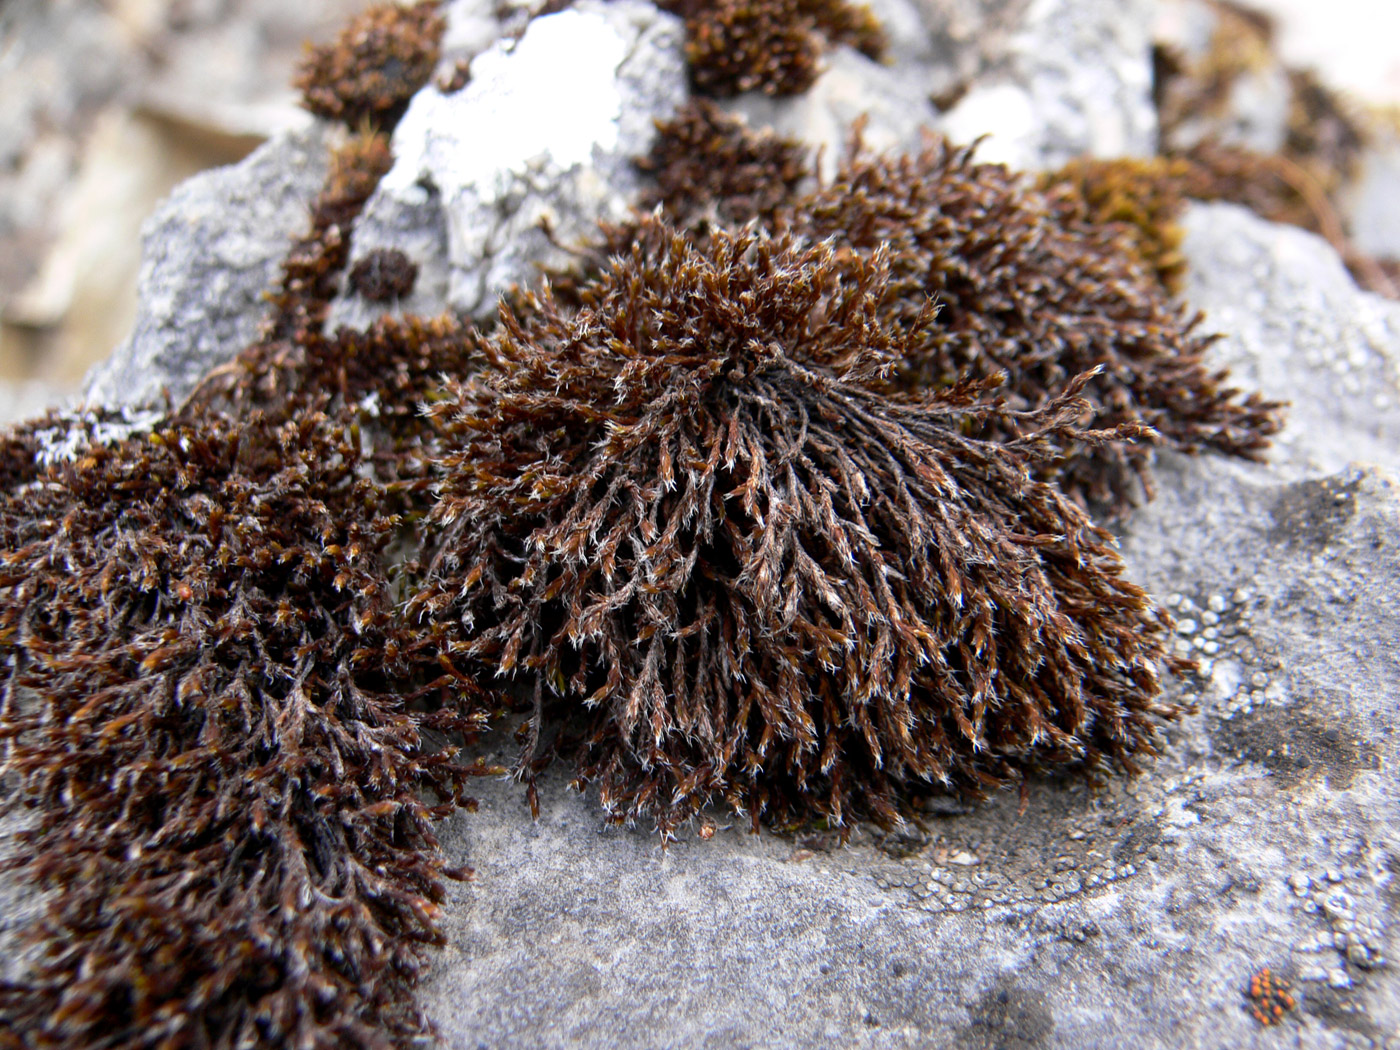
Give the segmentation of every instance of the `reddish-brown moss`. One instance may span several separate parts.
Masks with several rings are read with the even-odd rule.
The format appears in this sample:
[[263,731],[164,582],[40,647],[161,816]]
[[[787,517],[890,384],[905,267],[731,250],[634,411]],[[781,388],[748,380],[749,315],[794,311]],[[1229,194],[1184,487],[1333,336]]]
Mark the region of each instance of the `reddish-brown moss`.
[[685,19],[687,31],[687,56],[695,89],[704,94],[724,96],[755,90],[775,95],[797,94],[808,89],[819,73],[821,54],[827,44],[850,44],[874,58],[882,55],[885,45],[883,31],[869,9],[839,0],[665,0],[659,5]]
[[1111,160],[1079,159],[1041,178],[1039,187],[1051,193],[1055,204],[1064,208],[1062,222],[1070,226],[1089,227],[1125,223],[1136,252],[1168,294],[1180,292],[1187,265],[1181,250],[1184,233],[1178,221],[1187,201],[1184,192],[1192,168],[1186,160],[1178,158],[1121,159]]
[[[0,498],[0,643],[9,673],[0,732],[10,743],[3,772],[17,776],[21,801],[43,812],[17,863],[54,894],[45,917],[26,934],[41,947],[38,965],[20,985],[0,990],[0,1029],[24,1033],[25,1047],[417,1046],[428,1027],[411,994],[433,942],[444,877],[457,877],[436,850],[430,822],[461,803],[464,778],[484,770],[454,765],[451,749],[424,747],[423,733],[469,735],[479,726],[484,694],[445,660],[440,638],[401,621],[392,601],[410,561],[389,572],[384,548],[406,535],[424,491],[416,407],[444,369],[460,371],[471,342],[456,322],[383,321],[367,333],[321,331],[348,254],[350,227],[390,162],[385,137],[361,134],[337,152],[308,230],[292,245],[262,338],[233,364],[217,370],[152,436],[105,445],[82,419],[44,419],[12,430],[5,439],[6,485]],[[45,473],[33,456],[50,424],[86,446],[77,459]]]
[[755,219],[770,228],[780,209],[791,202],[804,184],[814,180],[808,148],[769,131],[756,131],[705,99],[689,101],[671,120],[658,123],[658,133],[650,154],[636,162],[650,180],[638,207],[644,212],[660,206],[669,221],[685,229],[691,237],[702,237],[710,222],[735,227]]
[[[500,676],[524,675],[535,698],[531,740],[548,717],[582,717],[582,736],[561,744],[614,820],[653,819],[665,834],[712,800],[771,823],[862,814],[893,822],[911,797],[939,789],[975,795],[1044,765],[1134,766],[1136,756],[1151,752],[1155,720],[1177,712],[1158,698],[1158,670],[1166,660],[1167,620],[1126,580],[1108,537],[1052,486],[1031,479],[1030,465],[1055,454],[1049,437],[1101,440],[1073,430],[1079,383],[1018,422],[1020,436],[1001,443],[968,438],[998,409],[973,403],[985,386],[964,383],[923,399],[890,398],[887,376],[936,330],[932,307],[895,319],[885,255],[841,260],[833,248],[717,231],[700,251],[658,220],[645,221],[630,254],[611,263],[576,313],[561,312],[546,293],[523,320],[508,313],[483,348],[487,368],[430,410],[445,431],[436,519],[441,529],[427,587],[410,602],[410,615],[465,632],[458,647]],[[533,743],[520,762],[523,773],[537,757]]]
[[390,302],[406,297],[412,293],[418,274],[418,266],[402,252],[396,249],[377,249],[362,257],[349,271],[349,286],[358,294],[368,300],[378,303]]
[[[1128,427],[1140,436],[1192,454],[1207,449],[1250,458],[1259,454],[1279,425],[1279,405],[1225,386],[1224,373],[1208,370],[1204,356],[1212,340],[1171,304],[1137,254],[1134,233],[1124,224],[1067,221],[1063,203],[1002,166],[975,163],[971,151],[932,139],[918,155],[896,158],[853,156],[830,184],[795,202],[784,224],[810,241],[826,240],[864,257],[886,253],[897,304],[892,308],[913,322],[931,302],[938,305],[938,322],[930,338],[902,362],[904,384],[912,390],[1006,373],[1008,404],[1030,411],[1057,397],[1071,379],[1094,368],[1103,369],[1083,391],[1095,427]],[[1054,474],[1065,491],[1094,506],[1119,514],[1133,504],[1140,484],[1151,494],[1148,450],[1138,441],[1105,443],[1089,448],[1068,447]],[[982,436],[1016,432],[998,424]]]
[[293,86],[302,92],[303,105],[315,115],[357,127],[367,123],[380,130],[393,129],[412,96],[429,81],[437,63],[441,38],[447,27],[436,0],[425,0],[410,7],[392,2],[374,4],[352,21],[331,45],[309,48]]
[[396,619],[382,551],[396,524],[381,512],[376,487],[358,477],[359,449],[353,432],[309,411],[285,426],[219,421],[171,423],[111,447],[99,444],[0,498],[0,640],[6,677],[0,713],[4,773],[40,817],[10,864],[54,894],[29,936],[41,949],[23,983],[0,991],[0,1030],[22,1034],[25,1047],[293,1046],[315,1048],[410,1046],[429,1029],[410,992],[425,965],[425,948],[442,940],[436,921],[446,878],[460,878],[437,850],[430,822],[463,802],[465,778],[480,771],[423,746],[424,731],[470,733],[479,723],[461,704],[469,685],[416,655],[424,643]]

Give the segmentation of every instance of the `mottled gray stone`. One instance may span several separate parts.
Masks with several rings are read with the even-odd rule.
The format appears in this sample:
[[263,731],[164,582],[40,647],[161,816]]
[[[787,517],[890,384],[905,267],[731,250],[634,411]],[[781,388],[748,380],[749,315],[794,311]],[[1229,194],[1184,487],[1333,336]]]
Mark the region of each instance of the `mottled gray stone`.
[[968,142],[982,135],[990,135],[980,154],[985,159],[1033,169],[1052,168],[1082,154],[1106,157],[1150,154],[1155,147],[1156,119],[1151,97],[1150,26],[1154,0],[1032,0],[1000,63],[974,84],[964,97],[940,118],[939,128],[956,141]]
[[1381,258],[1400,259],[1400,209],[1396,203],[1400,198],[1400,129],[1373,132],[1373,140],[1362,154],[1360,174],[1349,194],[1347,205],[1347,220],[1354,244],[1359,251]]
[[[501,41],[473,61],[471,82],[461,91],[446,95],[431,84],[415,96],[392,138],[396,164],[382,182],[356,228],[353,257],[393,240],[397,231],[423,221],[440,222],[404,249],[434,282],[437,264],[425,254],[445,239],[447,268],[446,305],[468,314],[489,315],[503,291],[537,278],[541,266],[567,266],[571,257],[557,245],[584,241],[602,219],[625,219],[640,178],[629,158],[646,153],[654,136],[654,119],[668,117],[686,98],[681,21],[637,0],[582,0],[567,11],[533,20],[518,41]],[[337,305],[330,323],[355,323],[378,311]],[[436,285],[420,293],[415,308],[424,309]],[[429,201],[434,195],[442,204],[436,211]]]
[[1358,290],[1335,252],[1319,237],[1293,227],[1269,223],[1236,205],[1195,203],[1185,216],[1185,251],[1192,264],[1185,293],[1192,306],[1207,312],[1207,329],[1225,334],[1214,350],[1217,359],[1231,367],[1240,386],[1292,401],[1289,426],[1278,440],[1277,462],[1289,469],[1331,473],[1357,459],[1400,467],[1400,304]]
[[980,75],[1006,58],[1010,41],[1023,22],[1030,0],[910,0],[921,16],[926,28],[926,46],[934,74],[933,93],[938,96],[954,94],[974,83]]
[[[1261,53],[1252,56],[1247,68],[1238,69],[1224,92],[1219,105],[1208,112],[1190,112],[1166,132],[1170,149],[1186,150],[1205,140],[1265,153],[1279,152],[1285,144],[1293,88],[1284,65],[1275,57]],[[1222,10],[1206,0],[1164,0],[1158,5],[1153,39],[1201,69],[1208,68],[1213,39],[1221,24]]]
[[144,226],[137,321],[129,338],[88,375],[84,396],[91,403],[112,406],[140,406],[159,402],[166,390],[178,402],[210,368],[228,360],[254,341],[266,312],[265,294],[274,289],[293,238],[308,229],[311,206],[324,181],[329,151],[325,128],[318,126],[303,132],[289,133],[270,140],[240,164],[203,173],[183,183]]
[[825,68],[811,88],[803,94],[778,99],[755,91],[726,102],[726,109],[742,115],[751,126],[769,128],[821,151],[825,177],[831,175],[850,144],[852,122],[863,117],[862,141],[867,148],[875,152],[915,150],[920,143],[922,130],[932,128],[937,117],[921,77],[906,78],[905,71],[880,65],[851,48],[841,46],[824,57]]

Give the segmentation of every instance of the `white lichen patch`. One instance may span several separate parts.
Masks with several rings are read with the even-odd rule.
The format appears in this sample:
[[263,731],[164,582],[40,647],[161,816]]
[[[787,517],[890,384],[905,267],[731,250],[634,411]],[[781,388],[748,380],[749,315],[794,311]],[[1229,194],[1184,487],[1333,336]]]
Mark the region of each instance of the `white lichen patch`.
[[[560,245],[578,245],[595,236],[598,221],[625,219],[639,181],[630,159],[649,151],[656,120],[670,116],[687,96],[682,26],[679,20],[633,0],[583,0],[570,10],[532,20],[518,40],[503,39],[472,61],[470,84],[449,95],[430,85],[415,96],[393,136],[395,163],[366,207],[354,235],[355,257],[390,244],[408,253],[426,277],[425,291],[403,306],[421,314],[448,307],[479,316],[493,312],[498,297],[513,286],[538,280],[541,267],[564,268],[572,258]],[[330,324],[365,324],[381,309],[348,299],[334,306]],[[444,267],[433,249],[446,245],[446,275],[433,279]],[[403,228],[421,231],[405,245]],[[435,290],[446,302],[426,301]],[[422,234],[425,223],[441,232]]]
[[534,21],[516,45],[502,41],[474,61],[471,81],[463,91],[446,96],[432,85],[417,93],[394,135],[395,164],[383,182],[389,192],[406,190],[428,176],[440,187],[472,187],[483,204],[508,195],[515,178],[546,163],[564,169],[591,162],[594,150],[615,151],[624,98],[617,72],[630,47],[613,23],[596,14],[571,10]]
[[38,447],[35,458],[41,466],[47,467],[59,462],[74,461],[85,451],[95,445],[111,445],[150,431],[165,417],[164,409],[137,410],[123,407],[117,414],[104,416],[94,412],[83,412],[66,415],[54,426],[34,431]]

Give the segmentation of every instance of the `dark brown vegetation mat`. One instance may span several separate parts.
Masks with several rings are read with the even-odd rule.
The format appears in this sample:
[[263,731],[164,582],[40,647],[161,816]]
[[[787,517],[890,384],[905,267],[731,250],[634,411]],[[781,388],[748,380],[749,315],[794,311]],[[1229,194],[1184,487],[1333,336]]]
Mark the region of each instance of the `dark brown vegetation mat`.
[[[1256,456],[1279,425],[1279,406],[1233,390],[1203,360],[1211,342],[1168,298],[1180,277],[1178,162],[1074,166],[1036,183],[938,140],[898,161],[854,151],[826,184],[801,146],[749,130],[702,101],[665,124],[644,169],[660,214],[607,230],[555,294],[520,292],[487,333],[453,317],[381,319],[365,331],[323,329],[343,280],[388,303],[412,291],[413,261],[388,251],[347,275],[353,223],[391,161],[386,133],[434,68],[443,20],[434,4],[374,7],[306,62],[299,85],[312,112],[352,124],[305,232],[292,243],[261,338],[143,432],[112,439],[122,420],[54,415],[12,429],[0,442],[1,767],[12,796],[41,817],[9,862],[51,895],[28,939],[36,964],[21,986],[0,988],[0,1047],[418,1046],[430,1027],[413,1000],[451,869],[431,831],[487,766],[456,757],[505,706],[519,708],[522,779],[558,759],[597,790],[610,820],[651,823],[667,836],[714,804],[761,824],[899,822],[932,793],[976,796],[1044,770],[1135,771],[1181,708],[1163,698],[1159,676],[1188,669],[1169,654],[1170,619],[1126,578],[1110,538],[1084,508],[1123,514],[1149,482],[1149,445]],[[709,93],[802,91],[832,42],[880,52],[880,32],[865,9],[832,0],[681,1],[695,87]]]
[[[508,312],[482,349],[488,365],[431,408],[447,435],[434,518],[442,526],[427,588],[410,600],[408,614],[464,627],[465,652],[500,674],[526,675],[535,696],[526,770],[553,695],[587,723],[559,748],[576,754],[582,782],[598,782],[605,810],[618,822],[646,818],[667,834],[713,800],[779,826],[822,817],[840,826],[848,813],[897,822],[902,798],[933,789],[976,795],[1034,769],[1068,763],[1134,769],[1134,756],[1151,752],[1155,720],[1178,712],[1158,699],[1158,667],[1166,663],[1167,620],[1125,579],[1107,536],[1053,486],[1031,479],[1031,464],[1055,455],[1058,440],[1090,444],[1120,436],[1077,431],[1084,377],[1026,417],[979,401],[987,384],[964,380],[929,396],[891,395],[890,376],[940,331],[933,307],[902,311],[888,253],[840,260],[835,247],[717,230],[702,251],[657,218],[640,224],[633,249],[588,286],[581,310],[562,311],[546,293],[522,319]],[[978,440],[992,414],[1014,421],[1017,437]]]

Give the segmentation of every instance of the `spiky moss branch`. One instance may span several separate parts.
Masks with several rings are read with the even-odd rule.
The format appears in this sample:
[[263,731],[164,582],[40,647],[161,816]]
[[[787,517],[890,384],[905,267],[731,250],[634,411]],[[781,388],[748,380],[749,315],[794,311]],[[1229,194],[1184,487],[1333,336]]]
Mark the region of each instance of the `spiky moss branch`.
[[850,44],[874,59],[881,57],[886,45],[883,31],[869,7],[852,5],[844,0],[661,0],[659,6],[685,19],[687,33],[686,52],[694,88],[702,94],[723,97],[755,90],[772,95],[799,94],[811,86],[820,71],[820,56],[827,45]]
[[446,878],[463,878],[439,854],[430,821],[460,805],[467,776],[483,771],[423,745],[426,730],[471,734],[479,724],[458,698],[471,693],[456,675],[423,672],[419,646],[395,618],[380,554],[394,522],[378,512],[376,487],[357,478],[358,442],[353,434],[312,412],[280,428],[208,420],[203,426],[164,425],[148,437],[90,451],[0,499],[0,637],[5,669],[0,735],[8,742],[2,772],[18,778],[20,799],[43,814],[11,864],[56,893],[30,935],[43,949],[26,983],[0,994],[0,1028],[27,1047],[405,1047],[429,1028],[409,993],[425,966],[425,948],[443,939],[436,920]]
[[[1209,370],[1203,358],[1214,337],[1205,336],[1165,297],[1151,272],[1138,260],[1134,235],[1126,225],[1070,221],[1073,210],[1029,185],[1027,180],[1000,165],[975,163],[972,151],[932,138],[917,155],[891,158],[854,154],[830,184],[797,201],[780,224],[813,242],[831,237],[838,248],[864,256],[887,252],[897,312],[912,326],[931,300],[939,306],[938,326],[904,361],[905,381],[916,389],[1006,372],[1010,406],[1033,411],[1055,399],[1072,378],[1095,367],[1102,370],[1082,391],[1098,427],[1150,428],[1158,441],[1183,452],[1212,451],[1257,458],[1280,425],[1280,405],[1226,386],[1226,372]],[[1082,450],[1068,449],[1056,477],[1065,491],[1094,506],[1121,514],[1134,503],[1140,483],[1151,494],[1148,451],[1139,443],[1107,442]],[[995,425],[983,437],[1015,432]]]
[[381,131],[391,130],[405,111],[412,96],[430,80],[436,66],[446,21],[439,13],[439,0],[425,0],[410,7],[392,2],[374,4],[350,22],[331,45],[309,48],[293,84],[303,95],[302,105],[315,115],[356,128],[366,125]]
[[936,789],[976,795],[1044,766],[1134,767],[1136,757],[1152,752],[1155,720],[1179,713],[1159,698],[1158,668],[1167,661],[1167,620],[1122,573],[1109,539],[1057,490],[1030,477],[1030,465],[1054,454],[1052,440],[1107,438],[1074,430],[1079,384],[1032,416],[1017,417],[1023,436],[1001,443],[967,437],[994,409],[974,402],[987,384],[962,384],[924,399],[886,397],[887,375],[932,330],[932,308],[904,327],[888,323],[891,289],[883,252],[866,262],[839,259],[832,247],[717,231],[703,252],[656,219],[645,221],[631,254],[608,267],[576,314],[561,313],[547,292],[523,320],[508,312],[483,349],[489,365],[430,412],[448,435],[435,518],[442,528],[428,586],[410,602],[410,614],[464,630],[456,647],[504,677],[524,672],[535,685],[531,739],[517,772],[532,769],[550,691],[584,722],[581,737],[561,744],[615,821],[653,820],[665,835],[712,800],[776,825],[819,817],[841,825],[853,812],[893,823],[911,798]]

